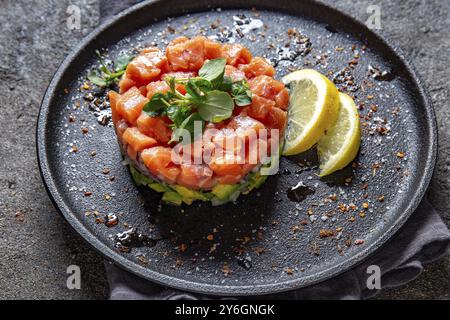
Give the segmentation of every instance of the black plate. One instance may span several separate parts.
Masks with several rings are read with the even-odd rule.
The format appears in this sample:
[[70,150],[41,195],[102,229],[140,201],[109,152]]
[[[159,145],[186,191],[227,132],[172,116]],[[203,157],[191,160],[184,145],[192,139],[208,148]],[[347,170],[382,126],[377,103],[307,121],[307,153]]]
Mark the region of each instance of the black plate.
[[[125,269],[149,280],[180,289],[218,295],[252,295],[279,292],[307,286],[332,277],[356,265],[386,242],[404,223],[419,203],[430,181],[436,157],[436,129],[433,109],[417,75],[398,48],[353,19],[330,7],[311,1],[294,2],[289,0],[269,1],[179,1],[165,0],[142,3],[112,18],[83,40],[65,60],[55,75],[43,99],[38,122],[37,143],[41,173],[52,200],[70,224],[98,251]],[[135,44],[148,45],[154,40],[165,43],[165,33],[170,39],[182,33],[192,35],[202,30],[211,35],[219,33],[223,25],[233,27],[233,17],[240,14],[259,19],[269,27],[250,31],[242,40],[235,31],[236,40],[250,48],[255,55],[274,56],[274,51],[289,42],[288,29],[295,28],[310,39],[313,51],[290,62],[280,62],[277,67],[279,78],[287,73],[289,68],[310,67],[331,75],[344,68],[355,55],[361,56],[351,73],[360,88],[353,93],[358,103],[366,102],[360,114],[367,115],[373,103],[379,108],[369,119],[364,119],[362,146],[358,161],[361,165],[355,170],[349,167],[325,180],[316,178],[317,169],[299,166],[307,157],[314,166],[314,152],[296,157],[282,159],[280,174],[271,177],[261,189],[239,199],[237,203],[218,207],[202,204],[179,208],[159,205],[159,194],[135,188],[121,156],[112,127],[99,125],[95,115],[81,96],[87,92],[79,90],[89,69],[97,63],[95,49],[108,49],[111,58]],[[165,238],[154,246],[134,247],[129,254],[120,252],[114,246],[114,234],[135,227],[145,235]],[[289,200],[285,192],[300,181],[316,191],[298,204]],[[119,225],[109,228],[93,215],[97,210],[101,219],[108,211],[119,215]],[[393,80],[389,75],[380,81],[368,76],[369,65],[393,72]],[[390,130],[386,136],[376,132],[377,127]],[[210,27],[218,18],[221,22],[216,30]],[[328,237],[321,230],[333,230],[332,236]],[[78,148],[78,152],[70,152],[71,143]],[[89,133],[83,134],[80,127],[89,127]],[[69,115],[75,116],[75,122],[69,122]],[[92,196],[85,196],[84,191],[92,191]],[[366,211],[363,207],[364,201],[370,205]],[[106,174],[102,172],[106,167],[111,171]],[[334,193],[337,201],[329,200]],[[359,208],[353,211],[351,202]],[[207,240],[207,235],[213,235],[213,240]],[[397,152],[405,152],[402,159]]]

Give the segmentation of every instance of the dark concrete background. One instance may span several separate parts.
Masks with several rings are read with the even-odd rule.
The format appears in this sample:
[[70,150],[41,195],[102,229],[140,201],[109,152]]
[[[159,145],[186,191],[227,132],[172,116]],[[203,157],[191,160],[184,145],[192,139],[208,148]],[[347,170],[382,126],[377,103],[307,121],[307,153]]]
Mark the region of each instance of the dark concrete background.
[[[41,98],[53,74],[64,57],[78,41],[99,23],[99,5],[97,0],[48,0],[44,1],[0,0],[0,127],[3,133],[0,145],[0,299],[104,299],[108,292],[102,258],[85,244],[58,214],[47,196],[38,172],[35,150],[35,124]],[[450,40],[448,35],[450,0],[405,0],[391,1],[359,0],[323,0],[363,21],[368,19],[367,6],[373,3],[380,6],[382,31],[402,47],[418,70],[428,89],[436,110],[439,129],[439,156],[437,168],[429,192],[429,198],[450,226],[450,134],[448,130],[450,122],[449,95]],[[389,299],[450,299],[450,257],[426,266],[425,272],[417,279],[404,287],[385,290],[377,297]],[[82,273],[82,290],[69,290],[66,286],[66,267],[72,264],[80,265]],[[81,30],[69,30],[66,25],[67,9],[70,4],[76,4],[81,10]]]

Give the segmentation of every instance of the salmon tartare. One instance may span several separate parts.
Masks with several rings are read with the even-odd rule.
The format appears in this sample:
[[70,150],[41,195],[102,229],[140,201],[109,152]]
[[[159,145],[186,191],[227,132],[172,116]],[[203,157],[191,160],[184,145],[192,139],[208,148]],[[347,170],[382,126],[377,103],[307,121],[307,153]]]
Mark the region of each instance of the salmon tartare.
[[275,69],[265,58],[253,56],[247,48],[239,44],[222,44],[204,37],[179,37],[170,42],[164,52],[156,47],[146,47],[129,62],[119,82],[119,93],[112,90],[108,92],[114,126],[122,152],[128,163],[135,182],[162,193],[163,201],[178,205],[199,200],[220,204],[234,200],[241,194],[245,194],[260,186],[267,178],[262,169],[272,165],[275,157],[277,162],[287,120],[287,110],[289,102],[289,93],[284,84],[274,79]]

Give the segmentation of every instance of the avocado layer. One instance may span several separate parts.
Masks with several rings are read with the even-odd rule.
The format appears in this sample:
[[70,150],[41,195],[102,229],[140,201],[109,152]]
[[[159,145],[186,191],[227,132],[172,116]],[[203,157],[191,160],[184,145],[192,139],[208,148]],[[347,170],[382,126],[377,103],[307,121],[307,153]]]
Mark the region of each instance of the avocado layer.
[[163,193],[162,200],[167,203],[175,205],[180,205],[183,203],[190,205],[194,201],[198,200],[203,201],[211,201],[212,203],[217,205],[236,200],[237,196],[240,194],[247,194],[251,191],[260,187],[264,183],[268,176],[264,175],[264,176],[259,172],[249,174],[247,181],[241,183],[229,185],[216,185],[211,191],[207,192],[192,190],[180,185],[170,185],[153,180],[139,172],[133,165],[129,165],[132,177],[136,185],[141,186],[147,186],[158,192]]

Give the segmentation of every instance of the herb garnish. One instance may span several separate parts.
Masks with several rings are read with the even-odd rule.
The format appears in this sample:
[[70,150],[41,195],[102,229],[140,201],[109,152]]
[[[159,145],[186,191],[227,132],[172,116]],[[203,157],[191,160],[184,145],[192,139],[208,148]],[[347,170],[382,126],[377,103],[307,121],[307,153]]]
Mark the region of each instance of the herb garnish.
[[123,55],[117,58],[113,63],[113,70],[109,69],[102,56],[97,49],[95,52],[99,58],[100,62],[100,67],[96,70],[92,70],[92,72],[87,76],[88,80],[100,87],[109,87],[117,82],[124,73],[127,66],[133,57],[129,55]]
[[[182,131],[176,129],[183,129],[188,130],[192,135],[195,121],[200,121],[203,129],[205,120],[216,123],[222,121],[231,117],[235,104],[239,106],[246,106],[252,103],[252,94],[246,81],[244,80],[233,82],[230,77],[224,76],[225,72],[226,60],[222,58],[206,61],[199,71],[199,77],[183,78],[165,77],[164,80],[170,88],[168,92],[155,94],[148,103],[144,106],[143,111],[152,117],[166,115],[170,118],[173,123],[172,125],[173,133],[171,142],[176,142],[180,140]],[[186,94],[180,93],[176,88],[177,83],[185,86]]]

